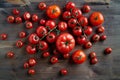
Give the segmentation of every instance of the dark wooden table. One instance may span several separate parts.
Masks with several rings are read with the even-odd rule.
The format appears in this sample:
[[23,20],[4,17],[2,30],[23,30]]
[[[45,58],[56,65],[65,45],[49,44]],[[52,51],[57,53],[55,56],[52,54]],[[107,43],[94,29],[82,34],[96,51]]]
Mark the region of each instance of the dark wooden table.
[[[15,42],[20,39],[18,37],[18,32],[22,31],[26,31],[29,33],[34,31],[36,29],[28,30],[24,28],[24,24],[8,24],[6,21],[6,17],[11,13],[10,11],[15,7],[20,9],[21,13],[21,14],[26,11],[28,10],[29,11],[32,13],[37,13],[39,16],[41,18],[44,12],[40,12],[37,8],[38,2],[39,2],[43,1],[47,3],[47,5],[53,4],[57,4],[62,7],[63,7],[68,0],[67,1],[63,0],[36,0],[32,1],[30,5],[27,7],[20,7],[20,6],[9,3],[6,2],[1,0],[0,3],[0,34],[3,33],[7,33],[8,35],[8,39],[4,41],[0,40],[0,80],[120,80],[120,34],[120,0],[111,0],[109,4],[99,3],[87,3],[91,6],[92,10],[91,12],[95,11],[99,11],[103,13],[105,18],[105,23],[102,25],[104,25],[106,30],[105,34],[108,36],[107,40],[103,42],[99,42],[95,44],[92,48],[88,50],[84,50],[87,55],[90,53],[88,52],[94,51],[97,53],[97,57],[99,61],[96,65],[90,65],[89,63],[89,59],[84,63],[80,65],[73,65],[68,63],[68,60],[60,60],[59,63],[58,63],[54,65],[49,64],[48,61],[50,59],[42,59],[40,58],[40,54],[32,55],[33,56],[28,55],[25,51],[25,47],[19,49],[15,47]],[[34,67],[33,67],[36,71],[36,75],[32,76],[29,76],[25,73],[27,73],[27,70],[23,69],[23,63],[30,57],[37,57],[38,61],[37,59],[38,64]],[[105,56],[103,53],[104,48],[108,47],[108,46],[112,47],[113,51],[112,54]],[[61,68],[67,68],[69,72],[67,76],[60,76],[58,73]],[[15,58],[13,59],[7,59],[5,56],[8,51],[12,51],[11,50],[15,52]],[[70,0],[73,1],[76,3],[77,7],[81,7],[87,0],[83,1],[84,0]],[[36,25],[38,24],[33,24]]]

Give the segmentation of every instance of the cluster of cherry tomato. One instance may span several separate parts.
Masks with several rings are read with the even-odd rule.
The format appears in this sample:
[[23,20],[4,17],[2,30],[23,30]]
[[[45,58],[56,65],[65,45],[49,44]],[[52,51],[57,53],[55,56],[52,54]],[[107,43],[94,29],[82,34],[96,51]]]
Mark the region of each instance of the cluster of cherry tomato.
[[[40,2],[38,5],[38,7],[42,12],[42,10],[46,10],[46,13],[45,13],[49,19],[39,19],[38,15],[36,14],[32,14],[32,16],[29,12],[25,12],[22,17],[19,16],[20,12],[18,9],[13,9],[12,13],[18,17],[11,16],[13,15],[8,16],[7,21],[10,23],[15,23],[19,24],[23,22],[25,22],[25,26],[27,29],[31,29],[35,26],[33,26],[33,22],[37,22],[40,24],[39,25],[34,32],[28,35],[23,31],[19,33],[19,36],[21,39],[26,38],[29,43],[26,47],[26,52],[31,55],[35,54],[41,51],[42,53],[42,57],[45,58],[51,56],[50,59],[50,63],[55,64],[59,61],[59,55],[62,55],[64,59],[69,59],[71,51],[75,48],[76,45],[78,45],[86,49],[88,49],[92,47],[93,43],[95,43],[99,41],[103,41],[106,40],[107,36],[104,33],[105,29],[102,25],[104,21],[104,17],[103,17],[102,13],[98,12],[93,12],[89,17],[85,17],[83,14],[89,13],[91,11],[91,7],[89,5],[85,5],[80,9],[76,7],[75,3],[71,2],[67,2],[67,3],[65,6],[65,11],[63,12],[61,12],[61,8],[57,5],[51,5],[47,7],[47,6],[44,2]],[[71,57],[72,61],[76,64],[81,64],[86,61],[86,55],[83,50],[77,50],[73,52]],[[30,58],[29,60],[24,63],[23,67],[26,69],[30,69],[28,70],[28,74],[32,75],[35,74],[35,70],[31,68],[37,64],[37,62],[35,58]],[[98,61],[95,52],[91,52],[89,55],[91,64],[96,64]],[[24,41],[22,40],[18,40],[16,43],[16,47],[20,48],[24,46]],[[109,47],[105,49],[105,54],[110,54],[112,51],[113,50]],[[7,53],[7,56],[10,58],[14,57],[14,52],[11,51]],[[65,69],[61,69],[60,72],[62,75],[66,75],[67,73],[67,69],[63,68]],[[63,19],[63,20],[56,23],[55,20],[61,15]],[[95,28],[96,26],[96,30],[94,35],[93,33],[93,28]],[[3,38],[4,40],[6,36],[2,36]],[[90,39],[87,37],[91,37]],[[51,53],[52,50],[52,55]],[[53,44],[53,48],[52,46]]]

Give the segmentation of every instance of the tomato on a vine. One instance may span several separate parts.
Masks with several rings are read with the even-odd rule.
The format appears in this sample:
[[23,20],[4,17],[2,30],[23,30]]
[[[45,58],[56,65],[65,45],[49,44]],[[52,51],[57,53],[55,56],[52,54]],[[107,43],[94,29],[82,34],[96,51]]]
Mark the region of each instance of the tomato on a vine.
[[56,25],[55,21],[51,20],[47,20],[45,24],[46,28],[49,30],[53,29],[53,27],[54,29]]
[[56,40],[56,34],[52,32],[46,36],[46,38],[47,42],[52,43],[54,43]]
[[58,28],[60,31],[64,31],[67,30],[67,23],[62,21],[58,23]]
[[29,35],[28,39],[31,44],[37,44],[39,41],[39,36],[38,38],[37,34],[33,33]]
[[48,49],[48,45],[47,42],[43,41],[39,41],[38,49],[39,48],[41,50],[47,50]]

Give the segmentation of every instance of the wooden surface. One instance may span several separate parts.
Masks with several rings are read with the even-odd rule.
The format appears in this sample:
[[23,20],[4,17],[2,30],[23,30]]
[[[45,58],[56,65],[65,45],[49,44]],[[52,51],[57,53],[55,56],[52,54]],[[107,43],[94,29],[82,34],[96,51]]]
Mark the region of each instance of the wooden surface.
[[[50,59],[44,59],[40,58],[40,53],[32,56],[26,54],[24,47],[20,49],[16,48],[15,45],[15,41],[19,40],[18,36],[18,32],[23,31],[25,31],[29,33],[34,31],[34,29],[30,30],[26,30],[24,27],[24,24],[9,24],[6,22],[6,18],[11,12],[9,11],[15,7],[19,8],[21,10],[21,14],[27,10],[28,10],[32,13],[37,13],[41,19],[43,12],[40,12],[36,7],[41,0],[35,0],[29,5],[30,6],[26,8],[15,5],[10,4],[4,1],[0,1],[0,33],[7,33],[8,35],[8,39],[4,41],[1,40],[0,43],[0,80],[120,80],[120,34],[120,0],[110,0],[112,1],[108,4],[106,4],[100,3],[102,4],[96,3],[87,3],[91,6],[92,10],[91,12],[95,11],[99,11],[103,13],[105,18],[105,22],[104,25],[106,30],[107,40],[103,42],[99,42],[95,44],[92,48],[88,50],[84,50],[88,56],[89,52],[94,51],[97,53],[97,57],[99,61],[96,65],[90,65],[89,63],[89,59],[84,63],[80,65],[77,65],[69,64],[67,60],[60,60],[59,63],[58,63],[54,65],[49,64],[48,61]],[[36,57],[37,59],[38,64],[34,67],[33,67],[36,71],[36,75],[32,76],[29,76],[26,74],[27,70],[24,70],[22,66],[23,66],[23,63],[30,57]],[[67,1],[63,0],[42,0],[47,3],[47,5],[53,4],[57,4],[62,7],[64,6]],[[103,53],[104,48],[108,47],[108,46],[112,47],[113,51],[111,55],[105,56]],[[5,57],[6,53],[7,52],[11,50],[15,52],[15,58],[13,59],[8,59]],[[59,70],[62,68],[67,68],[69,73],[68,74],[67,76],[60,76],[59,74]],[[81,0],[70,0],[73,1],[76,3],[77,7],[81,7],[85,2]],[[38,24],[33,24],[36,25]]]

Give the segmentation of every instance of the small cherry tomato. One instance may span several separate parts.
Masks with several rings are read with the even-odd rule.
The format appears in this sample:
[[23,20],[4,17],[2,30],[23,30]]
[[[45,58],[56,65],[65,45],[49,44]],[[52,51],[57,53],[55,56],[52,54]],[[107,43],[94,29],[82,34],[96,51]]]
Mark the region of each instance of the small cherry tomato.
[[20,48],[23,47],[24,44],[23,41],[19,40],[16,42],[16,47]]
[[45,52],[41,55],[45,58],[46,58],[50,56],[50,54],[47,50],[47,52]]
[[58,62],[58,58],[54,56],[52,57],[51,57],[50,61],[53,65],[54,64]]
[[37,44],[39,41],[39,36],[38,38],[37,34],[33,33],[29,35],[28,39],[31,44]]
[[43,26],[39,26],[36,30],[36,32],[39,37],[42,37],[48,34],[46,33],[48,32],[46,28]]
[[67,11],[71,10],[76,7],[75,3],[71,2],[67,2],[66,7],[65,5],[66,10],[69,10]]
[[50,30],[54,28],[55,28],[56,24],[55,21],[51,20],[47,20],[45,24],[45,26],[46,26],[48,30]]
[[41,10],[45,10],[46,8],[46,4],[44,2],[40,2],[38,5],[38,8]]
[[78,19],[78,23],[83,27],[87,26],[88,25],[88,21],[87,17],[83,16],[79,18]]
[[32,20],[33,22],[37,22],[38,20],[39,19],[37,14],[33,14],[32,16]]
[[46,12],[47,16],[52,19],[58,18],[60,16],[61,12],[60,7],[57,5],[51,5],[47,8]]
[[65,69],[61,69],[60,72],[61,75],[67,75],[68,73],[69,72]]
[[90,26],[87,26],[86,28],[85,26],[84,33],[88,36],[92,34],[93,30]]
[[28,62],[31,67],[36,65],[36,60],[34,58],[30,58],[28,61]]
[[27,45],[26,48],[27,53],[30,54],[35,54],[36,52],[36,47],[35,47],[31,45]]
[[46,39],[48,43],[54,43],[56,41],[56,37],[55,33],[52,32],[46,36]]
[[112,48],[109,47],[105,49],[104,52],[106,54],[110,54],[112,52]]
[[77,18],[81,17],[82,13],[80,9],[76,8],[73,8],[71,12],[73,18]]
[[35,70],[33,69],[29,69],[28,72],[29,75],[34,75],[35,74]]
[[99,60],[95,57],[91,59],[90,62],[92,65],[96,64],[98,61]]
[[6,55],[7,57],[8,58],[13,58],[15,56],[14,52],[10,51],[9,52],[8,51]]
[[65,20],[69,20],[71,18],[71,14],[70,11],[65,11],[62,15],[63,19]]
[[84,45],[86,42],[87,41],[85,36],[81,36],[76,38],[76,42],[80,45]]
[[103,13],[97,12],[93,12],[90,16],[89,18],[90,22],[91,25],[96,26],[100,25],[104,22],[104,18],[102,14]]
[[68,59],[70,56],[70,54],[68,53],[64,54],[63,55],[64,59]]
[[103,33],[105,30],[106,29],[102,26],[98,27],[96,32],[99,33]]
[[14,23],[15,19],[14,16],[8,16],[7,19],[8,23]]
[[77,36],[81,36],[82,34],[82,29],[79,27],[74,27],[73,30],[73,35]]
[[100,38],[101,42],[102,41],[106,40],[107,36],[105,35],[101,35]]
[[23,15],[24,20],[30,20],[31,16],[32,15],[28,12],[25,12]]
[[39,23],[42,25],[45,25],[46,21],[45,19],[40,19]]
[[89,5],[84,5],[82,8],[82,12],[85,13],[86,13],[90,12],[91,8]]
[[89,41],[88,41],[84,44],[84,48],[87,49],[92,47],[92,43]]
[[73,18],[71,18],[68,22],[68,27],[72,28],[76,27],[77,23],[77,20]]
[[47,50],[48,48],[48,44],[44,41],[39,41],[38,49],[39,48],[41,50]]
[[96,53],[95,52],[91,52],[89,55],[90,59],[95,58],[96,57]]
[[2,40],[6,40],[7,38],[7,34],[6,33],[2,33],[1,35],[0,33],[0,39]]
[[32,22],[28,21],[26,23],[26,28],[29,29],[33,28],[33,26]]
[[92,39],[93,42],[98,42],[100,40],[100,36],[98,34],[94,34],[91,39]]
[[15,20],[16,23],[22,23],[22,18],[20,17],[16,17]]
[[67,28],[67,23],[62,21],[58,23],[58,29],[61,31],[65,31]]
[[81,50],[76,50],[72,55],[72,59],[75,64],[81,64],[86,61],[86,57],[85,53]]
[[26,61],[23,65],[24,69],[30,68],[29,67],[29,63],[27,62]]
[[12,12],[15,16],[16,15],[20,14],[20,11],[17,9],[13,9]]
[[19,33],[19,37],[21,38],[25,38],[26,36],[26,32],[22,31]]

